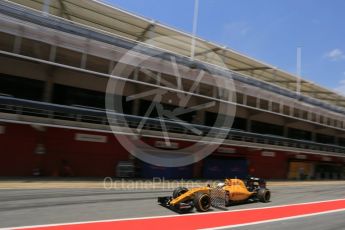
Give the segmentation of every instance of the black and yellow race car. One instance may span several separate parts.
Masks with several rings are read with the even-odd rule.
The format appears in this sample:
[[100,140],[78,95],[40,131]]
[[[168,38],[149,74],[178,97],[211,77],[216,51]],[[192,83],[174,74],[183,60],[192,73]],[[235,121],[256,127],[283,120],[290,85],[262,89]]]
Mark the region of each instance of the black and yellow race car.
[[252,201],[269,202],[271,197],[271,193],[269,189],[266,188],[266,182],[262,179],[252,177],[245,181],[238,179],[225,179],[224,183],[220,183],[215,187],[207,186],[188,189],[184,187],[179,187],[174,190],[172,196],[158,197],[158,203],[163,206],[171,209],[180,213],[186,213],[191,212],[195,207],[197,211],[202,212],[208,211],[212,206],[217,207],[225,207],[237,203]]

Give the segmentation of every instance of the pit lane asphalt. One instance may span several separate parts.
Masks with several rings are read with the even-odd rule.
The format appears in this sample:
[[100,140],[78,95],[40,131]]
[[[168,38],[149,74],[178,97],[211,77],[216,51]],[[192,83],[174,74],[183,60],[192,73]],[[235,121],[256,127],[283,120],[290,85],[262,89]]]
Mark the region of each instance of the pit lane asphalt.
[[[140,217],[170,215],[175,215],[176,213],[157,204],[157,196],[171,195],[171,191],[155,190],[150,191],[146,190],[138,191],[125,191],[98,189],[4,189],[0,191],[0,227],[18,227],[23,226],[88,221]],[[331,184],[287,186],[270,186],[272,193],[272,201],[268,203],[254,203],[231,206],[227,210],[246,209],[280,205],[337,199],[343,199],[345,196],[345,183],[343,182],[337,185]],[[262,224],[238,229],[292,229],[345,229],[345,213],[341,212],[313,217]],[[320,228],[313,228],[314,222],[326,227]],[[326,226],[322,220],[328,224]]]
[[345,230],[345,212],[335,212],[337,213],[324,214],[315,216],[299,218],[295,219],[278,221],[276,222],[267,223],[252,225],[245,226],[232,228],[225,228],[223,229],[236,230],[275,230],[279,229],[284,230],[300,230],[298,229],[305,230]]

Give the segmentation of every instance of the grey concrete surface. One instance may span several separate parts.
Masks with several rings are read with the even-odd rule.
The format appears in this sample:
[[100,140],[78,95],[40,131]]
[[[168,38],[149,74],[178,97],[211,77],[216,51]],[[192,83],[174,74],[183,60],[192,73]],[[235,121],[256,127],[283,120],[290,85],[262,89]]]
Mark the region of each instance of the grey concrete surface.
[[[162,207],[157,204],[156,197],[164,195],[170,195],[172,191],[164,191],[160,190],[150,191],[125,191],[98,189],[5,189],[0,191],[0,227],[13,227],[72,222],[127,218],[166,215],[172,215],[177,214],[172,211]],[[268,203],[255,203],[232,206],[227,209],[232,210],[254,208],[279,205],[336,199],[340,199],[345,197],[345,184],[337,185],[314,185],[292,186],[274,186],[270,187],[272,194],[272,201]],[[325,216],[330,228],[333,224],[335,229],[339,229],[340,214]],[[307,220],[304,228],[302,225],[303,219],[299,220],[295,220],[303,227],[296,229],[310,229]],[[288,228],[290,221],[282,222],[283,229],[293,229]],[[320,220],[325,217],[319,216]]]

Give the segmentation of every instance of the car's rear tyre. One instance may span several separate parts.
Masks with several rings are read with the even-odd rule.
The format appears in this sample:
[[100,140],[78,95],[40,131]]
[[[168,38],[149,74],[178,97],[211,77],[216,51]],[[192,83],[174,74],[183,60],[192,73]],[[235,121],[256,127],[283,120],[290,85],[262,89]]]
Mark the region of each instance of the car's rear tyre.
[[209,210],[211,206],[211,198],[209,194],[207,193],[197,193],[194,198],[194,205],[196,209],[200,212],[205,212]]
[[183,194],[187,192],[188,190],[187,188],[183,187],[177,187],[173,192],[173,197],[174,199]]
[[260,189],[258,192],[257,196],[260,202],[266,203],[270,201],[271,196],[271,192],[267,189]]

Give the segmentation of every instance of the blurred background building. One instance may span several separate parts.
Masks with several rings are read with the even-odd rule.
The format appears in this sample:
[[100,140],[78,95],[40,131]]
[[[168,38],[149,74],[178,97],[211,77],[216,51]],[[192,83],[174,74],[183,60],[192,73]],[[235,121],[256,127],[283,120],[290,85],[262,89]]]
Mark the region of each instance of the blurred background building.
[[[0,2],[0,155],[0,176],[113,176],[183,178],[214,178],[254,176],[273,179],[344,179],[345,153],[345,97],[341,95],[269,65],[221,46],[196,38],[194,60],[189,59],[191,35],[99,2],[88,0],[13,0]],[[226,139],[211,155],[199,162],[183,167],[167,168],[151,165],[135,159],[122,147],[109,128],[105,105],[106,86],[114,68],[124,53],[139,45],[145,48],[132,51],[134,56],[155,56],[156,62],[144,66],[166,82],[176,78],[173,72],[156,63],[167,61],[163,53],[168,53],[176,59],[180,68],[191,67],[197,70],[205,66],[215,70],[220,79],[232,78],[235,85],[236,111],[233,127],[218,127],[221,131],[228,132]],[[155,118],[158,114],[151,112],[142,132],[140,139],[159,149],[172,149],[176,151],[197,141],[196,135],[189,130],[195,126],[208,133],[218,116],[225,118],[229,114],[220,114],[209,107],[181,115],[180,119],[188,123],[188,127],[172,122],[166,124],[169,135],[181,138],[171,141],[171,145],[167,146],[161,134],[162,128]],[[136,66],[126,77],[135,81],[127,82],[125,89],[113,95],[123,101],[123,112],[130,128],[137,128],[153,99],[149,97],[127,101],[127,96],[148,91],[153,87],[142,83],[161,86],[161,82],[147,76]],[[214,98],[217,104],[229,99],[229,89],[215,86],[206,81],[198,83],[197,93],[204,96]],[[166,110],[180,107],[177,101],[164,98],[160,102]],[[186,89],[192,86],[197,76],[185,76],[181,81]],[[144,42],[159,36],[178,37],[170,42],[159,39],[149,46]],[[203,100],[194,95],[188,107],[199,104]],[[221,62],[214,57],[214,53],[221,57]],[[117,125],[124,125],[119,121]]]

